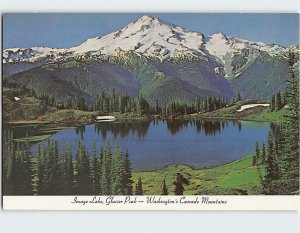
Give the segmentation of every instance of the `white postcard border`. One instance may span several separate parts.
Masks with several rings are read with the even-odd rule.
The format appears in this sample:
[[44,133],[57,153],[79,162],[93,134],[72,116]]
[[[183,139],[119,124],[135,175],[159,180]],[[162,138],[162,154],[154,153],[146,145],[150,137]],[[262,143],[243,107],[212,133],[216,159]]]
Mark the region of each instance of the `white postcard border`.
[[203,196],[192,195],[194,196],[3,196],[3,209],[6,210],[299,210],[300,202],[300,196],[281,196],[277,195],[271,196]]
[[[159,1],[157,5],[153,5],[153,2],[143,2],[146,4],[136,4],[135,1],[125,0],[116,8],[116,0],[107,1],[96,7],[83,1],[70,4],[62,2],[58,0],[49,1],[39,5],[33,0],[22,2],[15,0],[1,2],[2,13],[9,12],[30,12],[34,11],[43,12],[114,12],[139,12],[143,11],[152,12],[190,12],[209,12],[213,13],[222,12],[230,13],[237,12],[269,13],[273,12],[280,13],[286,12],[291,13],[300,13],[299,2],[296,0],[274,4],[269,0],[263,3],[259,0],[255,0],[247,2],[239,2],[235,0],[230,0],[222,2],[208,1],[210,3],[196,2],[177,1],[170,4],[166,3],[165,5]],[[131,206],[124,204],[122,208],[118,207],[103,207],[88,205],[83,207],[77,206],[71,203],[76,196],[2,196],[2,208],[5,210],[148,210],[241,210],[299,210],[300,202],[300,196],[204,196],[212,199],[220,198],[228,202],[225,206],[217,205],[196,205],[193,207],[183,204],[178,207],[158,207],[152,204],[140,204]],[[193,198],[198,197],[202,198],[203,196],[184,196]],[[93,198],[85,195],[84,199]],[[151,196],[142,196],[140,198],[153,197]],[[172,195],[166,197],[175,198]],[[158,198],[164,196],[154,196]],[[180,196],[175,197],[180,199]],[[151,205],[152,207],[147,209]]]

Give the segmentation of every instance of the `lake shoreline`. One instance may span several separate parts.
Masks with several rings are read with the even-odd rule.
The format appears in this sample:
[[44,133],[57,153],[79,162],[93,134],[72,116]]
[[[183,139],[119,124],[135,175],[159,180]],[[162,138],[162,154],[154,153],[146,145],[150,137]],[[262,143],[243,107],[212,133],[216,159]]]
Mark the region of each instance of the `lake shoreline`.
[[[162,117],[151,116],[135,117],[123,117],[117,116],[115,121],[139,121],[160,120],[237,120],[259,122],[277,122],[276,120],[266,119],[255,119],[257,118],[250,119],[246,117],[218,117],[200,116],[196,116],[192,115],[194,116],[186,116],[174,118]],[[22,120],[18,121],[9,121],[7,122],[3,121],[3,124],[21,125],[25,125],[34,124],[40,125],[45,124],[43,125],[50,124],[57,124],[61,126],[79,126],[88,125],[96,123],[102,123],[95,120],[88,121],[83,123],[81,122],[73,122],[69,123],[63,120],[61,121],[49,121],[29,120]]]
[[[138,121],[145,120],[185,120],[183,119],[192,120],[196,119],[211,120],[239,120],[263,122],[282,122],[283,116],[287,113],[284,109],[277,111],[272,111],[267,107],[258,106],[253,108],[243,110],[242,112],[237,111],[245,104],[254,103],[260,104],[267,101],[243,100],[216,110],[207,112],[202,112],[176,116],[164,116],[156,114],[144,115],[141,116],[133,112],[124,113],[114,112],[107,114],[116,117],[117,120],[134,120]],[[79,126],[96,123],[96,117],[100,114],[95,111],[85,111],[74,109],[62,109],[50,112],[49,112],[44,115],[34,119],[30,119],[3,121],[3,123],[18,124],[55,124],[75,126]]]
[[182,163],[173,164],[169,164],[164,166],[161,168],[150,170],[152,169],[147,170],[135,171],[132,172],[134,173],[153,172],[158,172],[167,169],[168,167],[175,166],[183,166],[187,167],[192,170],[195,171],[205,170],[210,169],[214,169],[219,167],[222,166],[228,165],[232,163],[237,162],[248,156],[253,155],[251,154],[247,154],[247,155],[240,157],[242,158],[235,159],[231,161],[216,165],[201,167],[203,168],[196,168],[190,165]]

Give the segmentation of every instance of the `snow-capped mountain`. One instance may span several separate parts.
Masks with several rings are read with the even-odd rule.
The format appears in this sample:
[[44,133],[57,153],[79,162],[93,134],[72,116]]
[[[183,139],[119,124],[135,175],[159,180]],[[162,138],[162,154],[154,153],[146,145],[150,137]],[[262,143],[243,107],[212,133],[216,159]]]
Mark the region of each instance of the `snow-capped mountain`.
[[[4,77],[12,77],[8,80],[24,83],[32,88],[49,91],[47,85],[51,83],[57,85],[57,90],[62,89],[66,81],[69,85],[70,93],[82,92],[84,95],[95,96],[99,91],[109,87],[114,87],[117,91],[135,94],[141,92],[153,101],[160,98],[166,103],[170,100],[170,93],[175,93],[183,98],[193,98],[200,95],[222,95],[232,98],[238,91],[243,96],[251,98],[265,98],[284,87],[288,68],[287,57],[289,49],[296,51],[299,55],[299,44],[287,48],[278,45],[255,42],[228,36],[221,33],[217,33],[210,36],[206,36],[199,32],[190,31],[172,24],[166,23],[155,17],[144,16],[120,30],[101,37],[90,38],[78,46],[63,49],[42,47],[5,49],[2,56]],[[84,85],[77,85],[84,81]],[[61,91],[55,95],[62,95]]]
[[289,49],[278,45],[270,45],[260,42],[253,42],[232,37],[228,37],[220,32],[209,37],[204,36],[202,33],[198,32],[189,31],[176,25],[165,23],[155,17],[143,16],[136,21],[129,24],[124,28],[116,32],[111,33],[102,37],[90,38],[80,45],[67,49],[59,49],[43,47],[5,49],[3,52],[3,63],[34,62],[43,60],[46,62],[57,62],[74,57],[83,57],[111,55],[118,55],[118,51],[132,51],[140,55],[157,61],[170,60],[179,60],[183,59],[190,60],[196,60],[201,59],[207,60],[213,58],[223,65],[227,65],[225,69],[227,76],[231,75],[238,67],[231,67],[231,60],[239,56],[243,56],[243,63],[241,67],[249,62],[251,62],[258,57],[260,52],[265,52],[273,56],[279,56],[287,52]]
[[15,48],[5,49],[3,52],[2,62],[5,64],[6,63],[23,62],[34,62],[39,61],[44,59],[48,59],[50,61],[56,61],[63,60],[69,56],[72,56],[73,52],[67,49],[62,49],[43,47],[33,47],[31,48]]
[[232,37],[228,37],[221,33],[216,33],[209,37],[205,45],[205,47],[209,53],[217,58],[224,66],[226,77],[234,76],[236,77],[240,75],[243,71],[246,65],[250,64],[264,52],[271,56],[285,57],[289,49],[275,44],[270,45],[262,42],[254,42],[237,38]]
[[242,53],[243,50],[248,49],[266,52],[273,56],[280,55],[288,50],[280,45],[270,45],[260,42],[253,42],[232,37],[227,38],[224,34],[218,33],[206,38],[202,33],[190,31],[175,25],[164,23],[155,17],[144,16],[119,31],[107,35],[103,37],[98,37],[89,39],[82,44],[69,49],[77,54],[91,53],[113,55],[116,49],[120,48],[125,51],[135,51],[135,52],[150,58],[156,58],[160,60],[164,60],[172,58],[176,58],[179,54],[185,53],[195,57],[196,59],[202,56],[208,57],[210,55],[214,56],[219,59],[224,65],[226,55],[233,56]]
[[204,35],[198,32],[194,32],[188,31],[180,27],[162,22],[156,17],[143,16],[136,21],[128,25],[119,31],[107,35],[103,37],[98,37],[90,39],[78,46],[70,49],[76,54],[89,53],[100,53],[109,55],[114,54],[115,50],[119,48],[125,51],[134,51],[137,53],[147,57],[162,60],[168,59],[174,57],[179,53],[190,53],[191,55],[195,52],[205,55],[201,48],[204,43],[205,38]]

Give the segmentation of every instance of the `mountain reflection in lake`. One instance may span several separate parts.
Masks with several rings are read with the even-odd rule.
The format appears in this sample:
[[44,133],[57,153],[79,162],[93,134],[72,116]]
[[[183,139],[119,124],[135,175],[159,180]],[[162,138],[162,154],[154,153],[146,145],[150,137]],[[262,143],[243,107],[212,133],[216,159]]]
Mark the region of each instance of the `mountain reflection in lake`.
[[[184,164],[189,165],[195,168],[200,168],[222,164],[235,160],[253,152],[255,147],[256,139],[261,143],[266,141],[268,131],[270,127],[270,123],[262,122],[238,121],[201,120],[156,120],[152,121],[135,121],[105,122],[79,127],[75,129],[68,129],[60,131],[50,137],[57,140],[60,148],[71,140],[74,154],[76,151],[78,138],[82,139],[84,143],[89,149],[90,154],[92,154],[93,140],[96,140],[99,153],[101,145],[105,145],[108,141],[113,145],[117,142],[123,150],[128,150],[134,171],[151,170],[159,169],[171,164]],[[31,149],[33,152],[37,152],[38,144],[34,144]]]

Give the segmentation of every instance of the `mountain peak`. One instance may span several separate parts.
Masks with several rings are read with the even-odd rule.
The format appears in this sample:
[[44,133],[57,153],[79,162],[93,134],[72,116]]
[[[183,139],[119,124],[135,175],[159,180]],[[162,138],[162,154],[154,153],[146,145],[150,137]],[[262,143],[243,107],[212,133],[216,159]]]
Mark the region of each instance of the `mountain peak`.
[[158,27],[163,25],[163,24],[158,18],[149,16],[148,15],[144,15],[135,21],[127,25],[126,27],[119,31],[117,33],[125,35],[126,34],[134,35],[135,34],[142,31],[143,32],[148,29],[153,29],[154,27]]
[[227,36],[223,33],[221,32],[217,32],[219,33],[215,33],[211,35],[211,38],[216,39],[220,39],[227,40]]
[[139,19],[134,22],[137,23],[142,23],[146,24],[144,23],[156,22],[160,22],[160,21],[157,17],[145,15],[139,18]]
[[201,52],[201,46],[204,42],[204,37],[201,33],[189,31],[176,25],[166,23],[155,17],[144,15],[120,30],[97,39],[95,38],[91,39],[80,45],[71,49],[76,53],[94,52],[98,51],[102,54],[114,54],[115,49],[119,47],[126,52],[131,50],[147,57],[163,60],[171,57],[180,50],[181,46],[184,46],[189,49],[197,52]]

